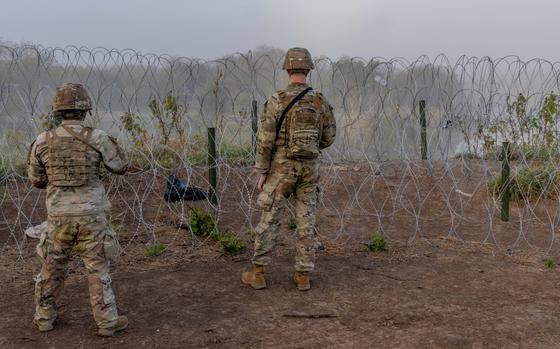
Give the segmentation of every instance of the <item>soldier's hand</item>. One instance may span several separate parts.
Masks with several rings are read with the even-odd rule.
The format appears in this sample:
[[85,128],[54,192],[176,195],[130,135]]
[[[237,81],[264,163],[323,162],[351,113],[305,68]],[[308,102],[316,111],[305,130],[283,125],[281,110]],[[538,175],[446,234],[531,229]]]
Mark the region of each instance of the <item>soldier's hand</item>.
[[260,191],[262,191],[267,179],[267,175],[265,174],[261,174],[258,181],[257,188]]

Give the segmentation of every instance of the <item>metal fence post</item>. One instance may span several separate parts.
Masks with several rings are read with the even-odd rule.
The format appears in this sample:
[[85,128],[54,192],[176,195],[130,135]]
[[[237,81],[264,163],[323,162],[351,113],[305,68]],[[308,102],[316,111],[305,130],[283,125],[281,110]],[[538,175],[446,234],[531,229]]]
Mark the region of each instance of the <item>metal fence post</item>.
[[211,127],[213,128],[208,128],[208,156],[209,178],[209,199],[212,204],[217,204],[216,190],[217,182],[216,154],[215,128]]
[[427,160],[427,155],[428,151],[427,146],[427,141],[426,118],[426,101],[424,100],[420,100],[419,103],[420,124],[421,128],[421,154],[422,160]]
[[501,177],[502,185],[502,191],[501,196],[502,204],[501,219],[505,222],[509,221],[509,213],[510,191],[511,182],[510,177],[510,143],[506,141],[502,145],[502,173]]
[[253,99],[252,104],[251,120],[252,122],[252,154],[254,158],[256,155],[257,133],[258,131],[258,126],[257,105],[257,101]]

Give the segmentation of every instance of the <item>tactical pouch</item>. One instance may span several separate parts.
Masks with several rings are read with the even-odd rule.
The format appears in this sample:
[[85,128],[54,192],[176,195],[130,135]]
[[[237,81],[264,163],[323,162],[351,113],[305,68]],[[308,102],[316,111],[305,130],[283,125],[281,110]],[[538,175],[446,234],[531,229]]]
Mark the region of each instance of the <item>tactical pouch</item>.
[[261,209],[266,212],[270,211],[275,202],[275,196],[277,195],[276,190],[280,182],[280,177],[273,175],[269,175],[265,184],[263,188],[262,192],[260,192],[257,198],[257,206]]
[[313,159],[318,157],[320,153],[319,148],[319,142],[320,138],[319,131],[321,127],[321,116],[318,110],[305,99],[291,111],[288,116],[287,129],[286,156],[291,159]]
[[319,134],[317,130],[296,130],[290,134],[289,144],[287,150],[287,157],[289,158],[296,159],[300,158],[307,159],[313,159],[319,157]]
[[270,211],[274,203],[274,198],[275,194],[274,191],[264,190],[258,195],[257,202],[258,207],[264,211]]
[[47,233],[41,233],[39,242],[36,247],[36,251],[38,256],[44,261],[45,261],[48,253],[47,242],[47,237],[48,239]]

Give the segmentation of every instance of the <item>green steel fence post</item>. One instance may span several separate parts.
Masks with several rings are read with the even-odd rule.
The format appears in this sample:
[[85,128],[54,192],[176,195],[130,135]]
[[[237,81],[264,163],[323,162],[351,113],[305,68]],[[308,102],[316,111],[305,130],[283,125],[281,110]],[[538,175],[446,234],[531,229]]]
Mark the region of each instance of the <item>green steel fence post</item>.
[[253,99],[252,104],[251,120],[252,122],[252,149],[253,159],[256,155],[256,150],[257,138],[258,126],[257,105],[257,101]]
[[424,100],[420,100],[419,105],[420,120],[421,132],[421,152],[422,160],[427,160],[427,155],[428,151],[427,146],[427,141],[426,120],[426,101]]
[[505,222],[509,221],[509,213],[510,191],[511,182],[510,177],[510,143],[506,141],[502,145],[502,173],[501,177],[502,185],[502,191],[501,195],[502,205],[501,219]]
[[209,178],[209,199],[212,204],[217,204],[216,190],[217,184],[216,152],[215,128],[208,128],[208,156]]

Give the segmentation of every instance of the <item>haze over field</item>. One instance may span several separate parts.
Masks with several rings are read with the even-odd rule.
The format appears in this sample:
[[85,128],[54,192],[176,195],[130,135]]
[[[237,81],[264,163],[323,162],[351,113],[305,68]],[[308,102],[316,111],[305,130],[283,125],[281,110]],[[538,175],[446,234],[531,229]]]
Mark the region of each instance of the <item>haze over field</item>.
[[65,46],[69,44],[92,47],[131,48],[142,51],[212,59],[236,52],[245,52],[262,44],[284,49],[298,45],[309,47],[315,56],[325,55],[335,59],[341,56],[360,56],[368,58],[374,56],[415,58],[424,53],[432,57],[443,52],[453,60],[462,54],[497,57],[513,54],[526,59],[538,57],[554,61],[560,60],[560,47],[554,44],[557,40],[554,28],[560,8],[560,3],[553,0],[535,0],[530,2],[518,0],[422,0],[395,0],[391,1],[369,0],[324,1],[318,0],[286,0],[282,1],[258,0],[235,1],[221,0],[206,1],[180,0],[151,1],[147,0],[96,1],[74,0],[59,0],[43,1],[23,0],[17,1],[1,0],[3,17],[0,23],[0,34],[3,39],[16,42],[30,42],[47,46]]

